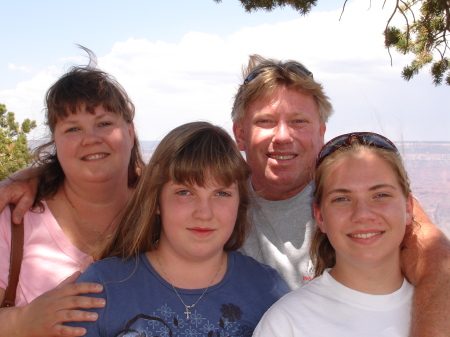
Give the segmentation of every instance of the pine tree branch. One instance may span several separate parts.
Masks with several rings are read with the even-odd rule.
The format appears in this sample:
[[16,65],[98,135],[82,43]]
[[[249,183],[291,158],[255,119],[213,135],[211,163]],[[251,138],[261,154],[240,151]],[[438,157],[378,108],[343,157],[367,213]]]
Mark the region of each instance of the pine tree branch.
[[406,10],[408,10],[411,14],[413,18],[413,24],[416,23],[416,20],[414,12],[408,2],[401,1],[404,6],[405,6]]
[[[399,0],[396,0],[396,5],[393,12],[387,22],[385,29],[385,37],[387,34],[389,25],[398,9]],[[387,47],[389,56],[390,58],[391,66],[393,66],[393,60],[392,56],[390,52],[390,46],[388,45]],[[383,6],[384,8],[384,3]],[[386,0],[385,1],[386,3]]]
[[[399,6],[399,10],[403,16],[406,22],[406,44],[405,49],[403,54],[405,55],[408,49],[409,45],[410,27],[408,19],[406,15],[403,10]],[[398,2],[397,3],[398,5]]]
[[344,4],[343,5],[342,11],[340,16],[339,21],[341,21],[342,16],[344,12],[347,1],[348,0],[345,0]]

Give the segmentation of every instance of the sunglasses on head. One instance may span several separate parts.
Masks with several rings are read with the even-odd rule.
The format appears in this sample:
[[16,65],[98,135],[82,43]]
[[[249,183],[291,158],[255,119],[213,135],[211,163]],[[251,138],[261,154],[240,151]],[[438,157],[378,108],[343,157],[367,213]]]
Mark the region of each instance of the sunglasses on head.
[[389,150],[397,153],[399,152],[397,148],[390,140],[383,136],[375,133],[367,132],[356,132],[342,135],[336,137],[327,142],[319,153],[316,162],[316,170],[322,162],[326,157],[341,148],[349,146],[354,138],[361,144],[372,146]]
[[[248,84],[250,82],[263,72],[264,69],[270,67],[276,67],[273,65],[264,65],[254,70],[248,75],[244,81],[244,85]],[[307,69],[303,66],[298,64],[291,64],[287,69],[292,71],[291,68],[293,68],[297,70],[302,74],[305,76],[311,76],[313,79],[313,74]]]

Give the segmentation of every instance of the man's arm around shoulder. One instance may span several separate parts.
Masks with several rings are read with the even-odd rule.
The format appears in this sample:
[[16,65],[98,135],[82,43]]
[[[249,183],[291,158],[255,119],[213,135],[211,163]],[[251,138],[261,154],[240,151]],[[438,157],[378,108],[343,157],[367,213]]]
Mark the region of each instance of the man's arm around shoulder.
[[430,220],[418,203],[414,200],[414,218],[419,224],[414,230],[407,233],[404,241],[405,247],[402,251],[402,269],[405,276],[415,287],[413,303],[410,337],[427,336],[439,337],[444,336],[450,336],[450,240]]

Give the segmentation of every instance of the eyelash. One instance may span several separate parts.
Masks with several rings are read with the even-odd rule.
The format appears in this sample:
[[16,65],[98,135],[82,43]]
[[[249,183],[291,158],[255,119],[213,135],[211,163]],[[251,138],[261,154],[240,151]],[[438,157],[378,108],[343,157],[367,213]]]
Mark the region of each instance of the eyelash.
[[341,202],[349,200],[345,197],[338,197],[336,198],[335,198],[331,201],[336,202]]
[[64,132],[70,132],[76,131],[80,130],[76,127],[72,127],[68,129]]
[[[216,195],[223,196],[223,197],[227,197],[231,196],[231,194],[227,192],[223,191],[220,191],[216,193]],[[183,196],[192,193],[188,190],[182,190],[177,192],[176,193],[176,194],[183,195]]]

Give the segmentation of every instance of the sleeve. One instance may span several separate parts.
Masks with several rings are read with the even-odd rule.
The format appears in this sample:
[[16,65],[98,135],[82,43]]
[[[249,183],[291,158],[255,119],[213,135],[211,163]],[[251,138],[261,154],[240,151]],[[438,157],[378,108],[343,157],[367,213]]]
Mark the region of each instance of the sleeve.
[[10,210],[8,205],[0,214],[0,288],[6,289],[8,282],[10,262],[11,236],[11,215]]
[[[253,337],[294,337],[293,327],[288,316],[285,312],[276,302],[263,316],[254,331]],[[295,337],[302,337],[296,332]]]
[[267,266],[265,267],[270,268],[269,271],[271,272],[272,278],[272,294],[275,296],[276,300],[277,300],[292,290],[290,288],[284,279],[281,276],[274,268]]
[[[106,332],[101,329],[105,326],[104,322],[106,318],[106,305],[104,308],[80,309],[79,310],[91,312],[96,312],[98,315],[98,319],[93,322],[89,321],[73,322],[67,322],[63,325],[74,327],[81,327],[85,328],[88,332],[83,336],[88,337],[93,337],[106,336]],[[98,283],[102,284],[101,280],[99,276],[93,263],[80,276],[75,283],[86,282]],[[105,289],[99,293],[92,293],[77,295],[80,296],[85,296],[89,297],[104,298],[106,301],[106,294]]]

